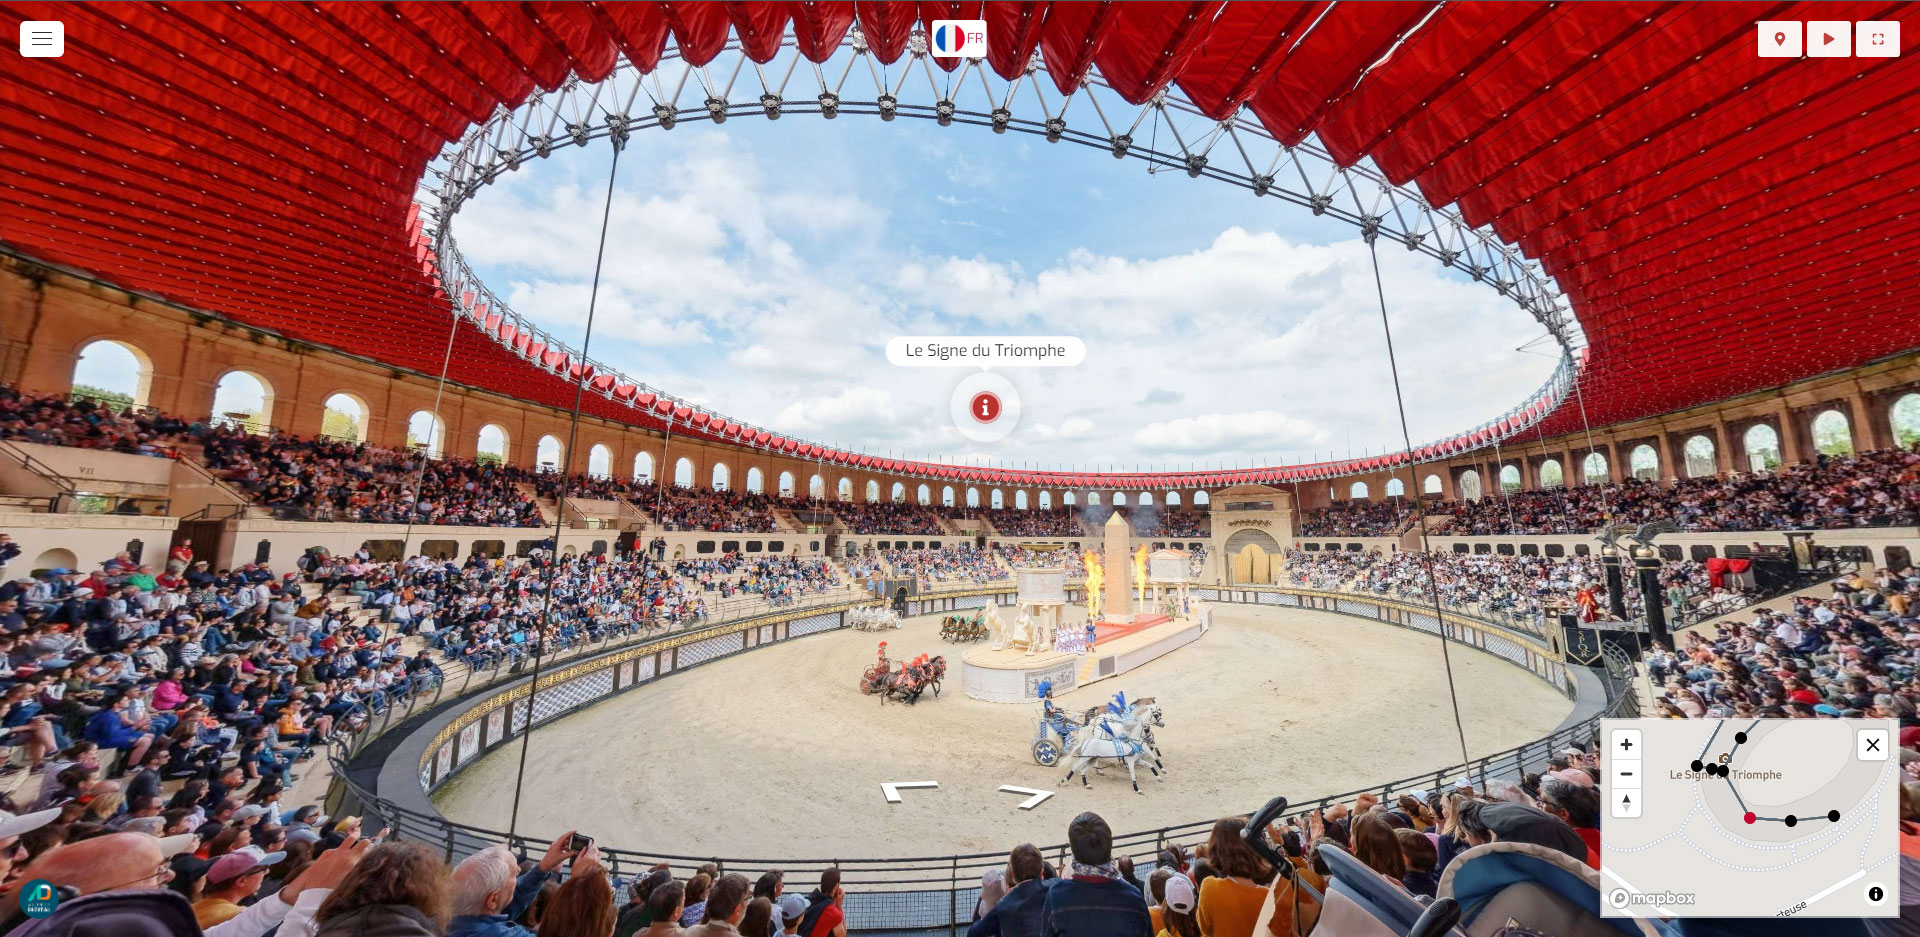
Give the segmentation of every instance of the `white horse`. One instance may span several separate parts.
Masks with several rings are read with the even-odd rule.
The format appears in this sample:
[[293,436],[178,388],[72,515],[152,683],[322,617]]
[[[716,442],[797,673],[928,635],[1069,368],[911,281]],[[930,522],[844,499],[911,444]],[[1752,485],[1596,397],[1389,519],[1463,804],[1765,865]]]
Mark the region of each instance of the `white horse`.
[[[1110,721],[1098,721],[1079,731],[1068,753],[1074,759],[1064,781],[1069,783],[1077,772],[1085,788],[1092,787],[1086,776],[1089,768],[1096,766],[1100,758],[1125,762],[1134,791],[1141,794],[1137,781],[1136,766],[1149,751],[1145,738],[1148,725],[1164,726],[1159,705],[1153,702],[1143,702],[1133,707],[1125,720],[1116,724]],[[1158,778],[1164,780],[1158,768],[1149,763],[1148,768]]]

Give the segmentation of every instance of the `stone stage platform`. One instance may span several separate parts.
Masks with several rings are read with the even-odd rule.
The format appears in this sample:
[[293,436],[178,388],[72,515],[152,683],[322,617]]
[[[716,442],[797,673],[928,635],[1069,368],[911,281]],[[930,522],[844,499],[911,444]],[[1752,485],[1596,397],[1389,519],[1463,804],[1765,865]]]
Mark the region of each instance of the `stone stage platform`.
[[1008,648],[997,651],[985,646],[970,649],[961,656],[962,686],[967,696],[989,702],[1030,702],[1036,700],[1036,686],[1043,680],[1051,680],[1056,696],[1084,685],[1130,671],[1198,639],[1206,630],[1199,619],[1151,615],[1129,624],[1097,622],[1095,647],[1089,655],[1048,652],[1027,656],[1023,649]]

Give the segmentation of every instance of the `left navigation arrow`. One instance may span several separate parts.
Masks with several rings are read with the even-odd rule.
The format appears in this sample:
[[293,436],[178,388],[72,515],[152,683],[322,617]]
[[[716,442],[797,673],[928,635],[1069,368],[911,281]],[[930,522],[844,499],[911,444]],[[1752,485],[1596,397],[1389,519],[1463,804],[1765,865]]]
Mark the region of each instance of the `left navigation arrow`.
[[926,788],[937,788],[939,785],[937,781],[908,781],[906,782],[883,782],[881,785],[886,802],[891,803],[900,803],[902,799],[900,793],[901,789]]

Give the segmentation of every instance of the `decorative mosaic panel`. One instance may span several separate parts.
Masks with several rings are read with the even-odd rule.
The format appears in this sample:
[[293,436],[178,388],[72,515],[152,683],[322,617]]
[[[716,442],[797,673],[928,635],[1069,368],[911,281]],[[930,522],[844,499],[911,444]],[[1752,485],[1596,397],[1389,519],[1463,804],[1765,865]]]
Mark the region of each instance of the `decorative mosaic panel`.
[[593,700],[610,694],[613,690],[613,672],[611,668],[605,668],[539,691],[534,700],[534,722],[542,722],[557,714],[571,710]]
[[758,642],[763,645],[775,641],[775,630],[773,626],[769,625],[764,625],[759,627],[758,632]]
[[633,677],[635,683],[646,681],[654,677],[655,670],[655,656],[650,655],[634,661],[635,669]]
[[1037,687],[1042,680],[1051,681],[1053,692],[1057,695],[1074,688],[1077,682],[1078,662],[1068,662],[1045,671],[1028,672],[1024,674],[1024,698],[1032,699],[1037,698]]
[[486,716],[486,743],[489,747],[503,740],[505,732],[506,711],[505,706],[494,710]]
[[675,667],[673,652],[669,651],[657,656],[659,672],[661,674],[666,674],[672,672]]
[[442,779],[446,778],[449,774],[453,764],[454,748],[452,741],[442,744],[437,753],[435,761],[436,765],[435,776]]
[[480,752],[480,738],[481,724],[476,722],[466,725],[459,734],[457,756],[459,763],[464,764],[469,761]]
[[679,648],[679,666],[683,668],[744,649],[744,633],[737,632],[732,634],[721,635],[686,644]]
[[789,623],[788,633],[791,638],[835,629],[842,626],[843,614],[839,612],[832,612],[797,619]]
[[528,702],[525,698],[514,700],[512,711],[512,730],[515,735],[525,731],[527,726]]
[[622,661],[618,667],[618,679],[616,685],[619,687],[624,688],[632,685],[633,681],[632,671],[633,669],[632,661]]

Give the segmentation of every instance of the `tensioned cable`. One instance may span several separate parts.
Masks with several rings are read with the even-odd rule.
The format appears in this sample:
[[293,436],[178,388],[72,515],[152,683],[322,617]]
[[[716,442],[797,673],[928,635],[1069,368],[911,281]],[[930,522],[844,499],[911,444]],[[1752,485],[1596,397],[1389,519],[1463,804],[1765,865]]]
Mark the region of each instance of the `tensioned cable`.
[[[451,316],[448,337],[430,416],[433,421],[423,451],[414,454],[420,459],[420,464],[414,475],[413,486],[413,501],[407,505],[407,520],[402,540],[402,554],[409,552],[413,530],[419,516],[419,505],[422,500],[424,477],[430,459],[428,454],[436,449],[445,456],[448,432],[445,421],[441,414],[442,399],[448,376],[451,357],[462,315],[457,311]],[[408,557],[402,557],[398,584],[403,587],[409,584],[417,574],[407,563]],[[382,622],[380,630],[382,645],[388,639],[387,622]],[[443,239],[447,230],[444,224],[441,229]]]
[[[508,834],[509,843],[517,831],[517,821],[531,736],[535,727],[535,708],[542,665],[549,642],[547,630],[551,623],[555,581],[562,558],[559,541],[563,530],[570,475],[568,471],[576,447],[581,405],[589,376],[584,369],[575,379],[576,397],[571,411],[568,441],[561,457],[559,487],[551,553],[543,586],[542,608],[527,699],[527,722],[521,736],[522,743],[516,773]],[[616,136],[609,173],[609,179],[583,337],[578,358],[584,364],[590,345],[615,185],[619,157],[625,146]]]
[[[1446,636],[1446,626],[1428,534],[1423,519],[1416,518],[1416,525],[1419,531],[1422,556],[1435,615],[1436,633],[1440,640],[1442,656],[1463,764],[1470,762],[1450,658],[1449,642]],[[1378,261],[1375,232],[1368,232],[1364,238],[1368,246],[1380,309],[1390,371],[1410,474],[1414,456],[1394,350],[1390,324],[1384,297],[1384,289]]]

